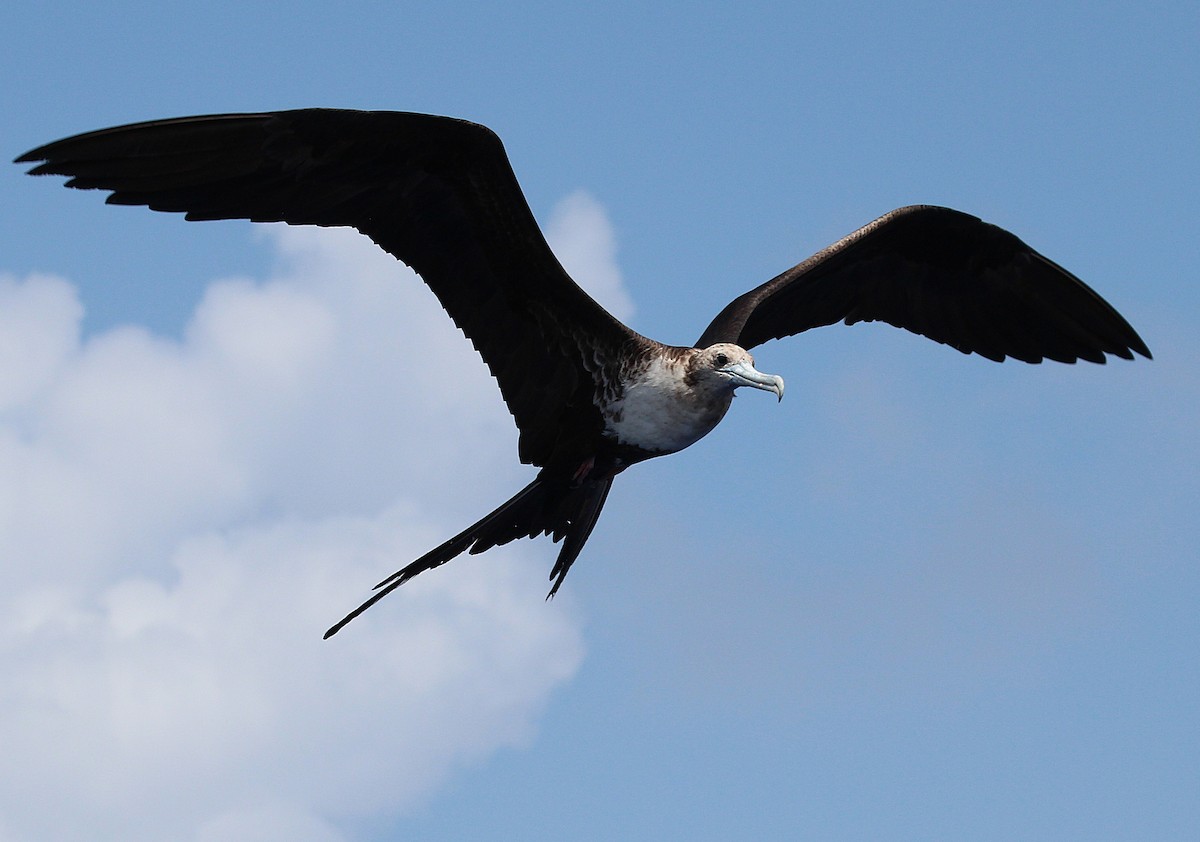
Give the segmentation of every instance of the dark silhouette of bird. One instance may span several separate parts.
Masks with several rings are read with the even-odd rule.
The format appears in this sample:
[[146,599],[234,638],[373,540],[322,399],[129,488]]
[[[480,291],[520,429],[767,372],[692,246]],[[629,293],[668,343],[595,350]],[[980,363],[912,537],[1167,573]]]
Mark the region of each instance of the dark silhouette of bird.
[[943,206],[911,206],[893,210],[767,282],[737,297],[716,316],[692,347],[668,346],[638,334],[614,318],[573,282],[548,247],[516,180],[499,138],[487,128],[464,120],[410,113],[308,109],[269,113],[214,115],[152,121],[86,133],[38,147],[16,161],[39,162],[29,173],[68,176],[67,187],[111,191],[106,202],[185,214],[188,220],[240,219],[355,228],[417,271],[490,368],[519,430],[519,458],[540,469],[532,482],[487,516],[378,584],[374,595],[327,632],[326,638],[402,583],[467,551],[475,554],[519,538],[547,534],[563,544],[550,575],[552,597],[587,541],[616,475],[637,462],[684,449],[711,431],[729,409],[735,389],[746,386],[783,396],[783,379],[757,371],[749,350],[765,342],[836,322],[883,321],[986,359],[1105,363],[1106,355],[1151,357],[1148,347],[1120,314],[1083,282],[1005,230]]

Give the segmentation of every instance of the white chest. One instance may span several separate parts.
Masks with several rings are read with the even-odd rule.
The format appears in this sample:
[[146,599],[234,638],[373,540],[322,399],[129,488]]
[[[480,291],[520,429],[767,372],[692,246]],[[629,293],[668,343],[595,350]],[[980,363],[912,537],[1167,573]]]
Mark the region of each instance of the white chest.
[[711,431],[722,418],[730,405],[732,390],[716,394],[705,393],[685,384],[683,365],[656,359],[645,373],[627,386],[622,399],[604,408],[607,433],[621,443],[654,452],[667,453],[684,449]]

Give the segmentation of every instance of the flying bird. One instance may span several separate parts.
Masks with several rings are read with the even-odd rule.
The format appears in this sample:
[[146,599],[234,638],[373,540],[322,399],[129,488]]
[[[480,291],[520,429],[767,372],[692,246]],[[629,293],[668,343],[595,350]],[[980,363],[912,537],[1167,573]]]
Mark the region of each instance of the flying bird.
[[211,115],[145,122],[77,135],[26,152],[16,162],[39,162],[29,174],[68,176],[67,187],[111,191],[106,202],[185,214],[188,220],[240,219],[355,228],[417,272],[489,366],[519,430],[519,459],[540,469],[532,482],[484,518],[379,583],[373,596],[327,631],[326,638],[404,582],[465,552],[478,553],[516,539],[546,534],[563,543],[550,575],[553,597],[592,531],[616,475],[637,462],[682,450],[712,431],[728,410],[736,388],[747,387],[784,396],[783,378],[758,371],[749,350],[762,343],[837,322],[884,321],[964,352],[994,360],[1106,362],[1106,355],[1151,357],[1146,344],[1118,312],[1083,282],[1006,231],[963,212],[931,205],[895,209],[733,301],[715,317],[692,347],[669,346],[640,335],[613,317],[573,282],[551,251],[531,212],[498,137],[486,127],[459,119],[411,113],[305,109],[267,113]]

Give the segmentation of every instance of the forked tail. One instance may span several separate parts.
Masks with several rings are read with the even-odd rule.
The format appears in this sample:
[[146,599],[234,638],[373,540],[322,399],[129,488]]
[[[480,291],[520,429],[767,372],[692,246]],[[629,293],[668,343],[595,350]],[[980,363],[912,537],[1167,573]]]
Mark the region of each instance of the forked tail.
[[546,599],[553,597],[590,535],[603,506],[612,483],[612,477],[586,481],[578,486],[540,474],[535,480],[498,508],[465,530],[404,567],[375,586],[377,592],[328,630],[324,635],[326,639],[391,592],[418,574],[446,563],[464,552],[476,554],[519,538],[550,534],[555,542],[565,539],[550,575],[554,583]]

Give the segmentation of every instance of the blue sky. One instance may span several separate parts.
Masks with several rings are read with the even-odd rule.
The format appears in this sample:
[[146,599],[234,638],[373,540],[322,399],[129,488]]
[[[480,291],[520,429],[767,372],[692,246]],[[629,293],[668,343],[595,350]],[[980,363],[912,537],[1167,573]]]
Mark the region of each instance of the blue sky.
[[[1200,527],[1200,341],[1196,338],[1200,15],[1193,3],[823,4],[606,4],[582,11],[551,3],[17,4],[7,6],[0,38],[0,140],[8,157],[70,133],[154,117],[320,105],[422,111],[476,119],[501,134],[534,211],[569,268],[646,335],[687,344],[728,300],[891,208],[920,201],[957,207],[1003,225],[1095,287],[1140,330],[1156,360],[1093,366],[994,364],[883,326],[831,327],[756,349],[758,367],[788,379],[786,400],[744,394],[718,430],[688,451],[623,474],[589,545],[554,603],[543,602],[554,545],[525,541],[418,579],[327,643],[319,634],[383,575],[459,529],[528,481],[515,456],[515,432],[483,367],[416,279],[361,238],[229,223],[202,224],[103,203],[11,166],[0,173],[0,558],[0,840],[153,839],[321,841],[421,838],[1195,839],[1200,832]],[[437,360],[437,370],[412,370],[414,344]]]

